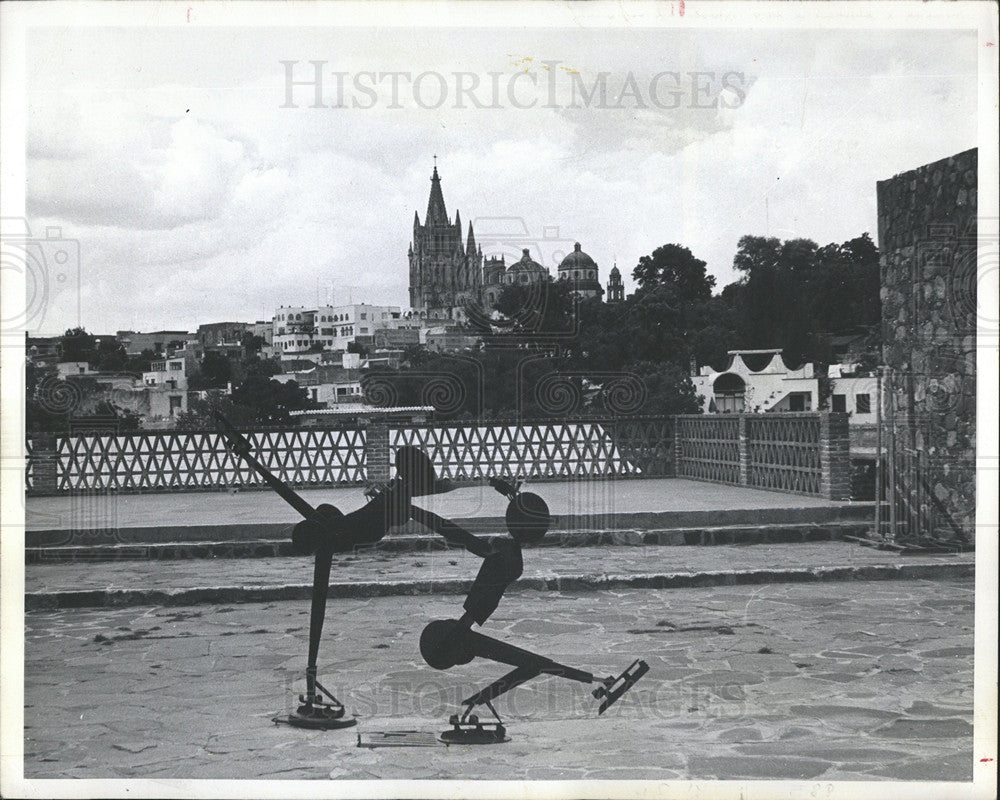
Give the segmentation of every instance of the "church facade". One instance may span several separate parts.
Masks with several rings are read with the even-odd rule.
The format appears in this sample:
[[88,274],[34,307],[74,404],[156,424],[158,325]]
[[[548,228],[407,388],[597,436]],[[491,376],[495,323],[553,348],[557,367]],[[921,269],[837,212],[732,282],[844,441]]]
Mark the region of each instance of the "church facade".
[[[467,319],[468,308],[477,308],[488,313],[494,308],[502,290],[506,285],[553,280],[546,268],[531,259],[528,249],[524,249],[520,260],[507,265],[502,257],[484,257],[481,247],[477,245],[472,222],[464,232],[458,209],[453,222],[448,215],[436,163],[431,178],[431,188],[423,224],[417,211],[414,215],[413,236],[408,252],[409,270],[409,301],[413,315],[422,319],[460,322]],[[600,296],[603,292],[599,284],[597,264],[577,245],[558,267],[559,278],[571,281],[574,293],[582,297]]]
[[498,283],[505,267],[496,259],[488,259],[484,270],[484,260],[481,248],[477,246],[472,223],[468,225],[467,236],[463,234],[460,213],[456,210],[454,223],[448,216],[441,187],[441,181],[435,164],[431,180],[431,189],[424,221],[421,225],[418,212],[414,213],[413,238],[409,248],[409,297],[411,309],[420,317],[459,320],[464,319],[464,309],[469,306],[482,304],[484,298],[483,287]]

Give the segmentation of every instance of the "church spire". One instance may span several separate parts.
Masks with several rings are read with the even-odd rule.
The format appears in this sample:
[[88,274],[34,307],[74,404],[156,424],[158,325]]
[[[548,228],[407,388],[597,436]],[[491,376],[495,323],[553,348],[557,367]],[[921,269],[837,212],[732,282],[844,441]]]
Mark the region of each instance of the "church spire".
[[467,247],[466,249],[468,253],[476,253],[476,245],[474,236],[472,223],[470,221],[468,231]]
[[432,184],[425,220],[425,225],[430,226],[447,225],[448,220],[439,177],[435,163],[431,180]]

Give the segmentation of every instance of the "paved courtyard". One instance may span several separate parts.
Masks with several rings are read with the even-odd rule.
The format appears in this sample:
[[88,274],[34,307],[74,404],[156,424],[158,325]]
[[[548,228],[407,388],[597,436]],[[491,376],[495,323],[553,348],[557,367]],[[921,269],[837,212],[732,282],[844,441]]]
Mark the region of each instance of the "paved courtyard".
[[[248,523],[282,523],[296,520],[296,515],[274,491],[252,490],[237,492],[193,492],[77,496],[27,497],[24,522],[27,530],[66,528],[85,521],[92,527],[111,526],[126,528],[171,525],[218,525]],[[582,480],[557,481],[523,485],[543,495],[553,515],[740,510],[787,508],[808,508],[843,505],[818,498],[689,480],[665,479]],[[503,517],[508,501],[489,486],[463,487],[445,494],[420,498],[420,506],[450,518]],[[302,489],[300,495],[312,504],[330,503],[347,512],[365,503],[362,487]]]
[[320,656],[321,678],[360,718],[356,729],[312,733],[275,725],[271,716],[291,710],[307,648],[308,608],[303,602],[31,612],[25,616],[25,776],[31,778],[219,778],[676,779],[971,780],[972,768],[973,581],[913,580],[577,593],[524,591],[505,600],[483,631],[601,675],[620,672],[635,656],[645,658],[652,670],[601,719],[586,686],[549,676],[515,690],[497,703],[513,741],[489,747],[358,748],[356,739],[398,729],[438,733],[461,699],[500,675],[505,668],[479,660],[444,673],[432,670],[418,657],[418,635],[426,621],[458,615],[459,597],[427,596],[335,600],[329,604]]

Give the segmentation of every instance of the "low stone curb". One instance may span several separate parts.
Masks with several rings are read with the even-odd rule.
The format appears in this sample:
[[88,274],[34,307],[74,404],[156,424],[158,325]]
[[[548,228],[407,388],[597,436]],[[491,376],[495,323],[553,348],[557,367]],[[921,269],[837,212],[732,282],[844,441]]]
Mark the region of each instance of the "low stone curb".
[[[636,512],[619,511],[597,514],[558,514],[551,533],[555,535],[577,531],[605,531],[707,529],[727,527],[747,527],[748,518],[757,526],[856,524],[871,523],[875,517],[874,502],[854,502],[831,506],[751,509],[726,509],[711,511]],[[247,522],[220,524],[176,525],[165,524],[143,527],[109,527],[78,531],[68,528],[29,529],[24,532],[26,548],[66,546],[81,540],[90,545],[109,545],[132,544],[138,546],[186,542],[255,541],[289,538],[294,520],[293,512],[289,522]],[[504,517],[485,516],[481,517],[457,517],[453,521],[475,534],[489,534],[506,529]],[[399,534],[421,535],[427,531],[411,521]]]
[[[599,591],[611,589],[671,589],[752,584],[921,579],[955,580],[975,577],[974,562],[963,563],[844,566],[756,570],[726,570],[695,572],[627,574],[583,574],[520,579],[512,587],[511,591]],[[25,611],[94,607],[153,606],[174,606],[263,602],[287,600],[308,600],[311,596],[312,584],[286,584],[270,586],[229,586],[170,589],[115,589],[25,593]],[[396,596],[465,594],[471,586],[471,579],[429,580],[331,583],[329,594],[330,599]]]
[[[585,530],[557,531],[548,535],[539,545],[547,547],[732,545],[737,544],[784,544],[842,540],[849,536],[864,537],[870,527],[867,523],[842,522],[825,524],[799,524],[646,530]],[[188,541],[142,544],[127,543],[32,547],[25,547],[25,563],[33,564],[82,561],[90,562],[132,560],[179,560],[186,559],[279,557],[296,555],[288,537],[255,540],[219,541]],[[390,536],[371,549],[381,552],[423,552],[448,550],[449,546],[441,537],[429,534]]]

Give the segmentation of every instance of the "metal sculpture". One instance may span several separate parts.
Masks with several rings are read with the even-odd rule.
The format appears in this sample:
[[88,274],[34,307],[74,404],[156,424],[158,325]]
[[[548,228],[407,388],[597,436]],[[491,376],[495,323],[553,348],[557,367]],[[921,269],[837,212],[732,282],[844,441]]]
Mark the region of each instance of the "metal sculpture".
[[411,497],[448,491],[454,487],[448,482],[437,479],[430,461],[422,451],[413,447],[401,447],[396,454],[396,477],[385,486],[376,488],[364,506],[346,515],[333,505],[323,504],[315,508],[271,472],[252,454],[250,443],[220,412],[212,410],[230,449],[247,463],[287,502],[304,517],[293,529],[293,547],[300,554],[315,554],[306,675],[306,692],[298,696],[298,708],[292,713],[274,720],[298,727],[321,729],[343,728],[356,724],[356,718],[346,718],[344,705],[317,680],[318,649],[323,628],[333,553],[350,551],[359,546],[373,544],[383,538],[391,527],[405,523],[411,514]]
[[[520,486],[494,477],[488,482],[509,500],[505,518],[510,538],[480,539],[452,522],[411,503],[413,497],[450,491],[454,485],[437,477],[430,459],[418,447],[400,447],[395,454],[396,476],[387,484],[366,492],[370,500],[359,509],[346,515],[333,505],[323,504],[315,508],[266,468],[251,452],[251,445],[218,410],[212,410],[231,450],[249,465],[304,518],[293,528],[293,545],[296,552],[315,555],[305,693],[299,695],[297,711],[274,720],[298,727],[327,730],[356,725],[356,718],[345,718],[345,706],[317,680],[317,660],[325,613],[333,554],[380,541],[391,528],[412,519],[484,560],[464,604],[464,614],[457,620],[434,620],[425,627],[420,638],[420,652],[429,665],[442,671],[479,657],[507,664],[516,668],[462,702],[464,713],[450,717],[451,728],[438,737],[446,743],[484,744],[508,741],[504,725],[491,702],[497,697],[544,673],[584,683],[599,683],[592,696],[602,701],[597,712],[601,715],[649,670],[645,662],[637,659],[618,676],[600,677],[473,631],[472,624],[483,625],[494,612],[508,587],[523,574],[522,546],[542,540],[552,521],[546,502],[537,494],[519,491]],[[486,705],[496,720],[482,723],[472,711],[478,705]]]
[[[497,697],[542,674],[553,675],[588,684],[601,683],[591,694],[602,701],[597,712],[601,715],[648,671],[648,664],[637,659],[617,677],[597,678],[592,673],[556,662],[548,658],[483,635],[470,629],[473,623],[482,625],[496,609],[507,588],[520,577],[523,570],[522,545],[540,541],[548,530],[551,518],[544,500],[536,494],[518,492],[519,486],[494,478],[489,483],[509,500],[505,517],[511,539],[499,538],[489,541],[478,538],[454,523],[418,507],[412,508],[412,518],[443,536],[450,544],[462,547],[482,558],[483,562],[464,604],[465,613],[458,620],[434,620],[425,627],[420,637],[420,652],[426,662],[435,669],[445,670],[479,657],[516,667],[485,688],[463,701],[464,712],[450,717],[451,728],[438,737],[446,743],[487,744],[509,741],[503,722],[492,703]],[[483,722],[472,710],[484,704],[495,720]]]

